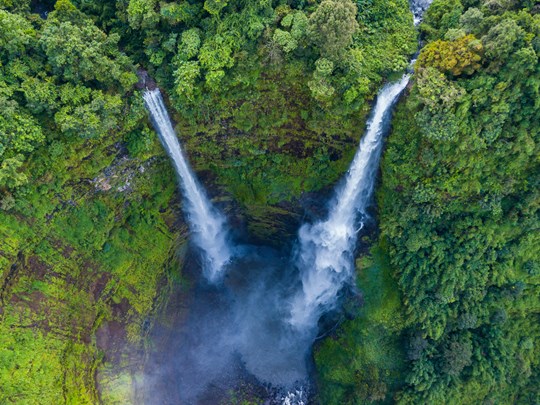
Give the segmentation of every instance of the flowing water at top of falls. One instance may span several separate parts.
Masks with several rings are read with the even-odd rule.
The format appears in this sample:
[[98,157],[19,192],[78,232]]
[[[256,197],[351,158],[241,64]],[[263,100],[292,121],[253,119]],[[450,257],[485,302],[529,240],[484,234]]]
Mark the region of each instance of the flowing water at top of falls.
[[414,20],[414,24],[415,26],[419,24],[422,20],[423,16],[425,12],[429,7],[433,0],[412,0],[410,3],[410,7],[413,14]]
[[204,273],[208,280],[214,282],[219,280],[226,264],[230,261],[232,254],[228,241],[229,233],[224,216],[214,207],[208,199],[204,190],[198,182],[189,166],[174,130],[159,89],[145,91],[143,97],[161,142],[169,155],[180,178],[185,200],[185,210],[195,243],[201,248],[205,257]]

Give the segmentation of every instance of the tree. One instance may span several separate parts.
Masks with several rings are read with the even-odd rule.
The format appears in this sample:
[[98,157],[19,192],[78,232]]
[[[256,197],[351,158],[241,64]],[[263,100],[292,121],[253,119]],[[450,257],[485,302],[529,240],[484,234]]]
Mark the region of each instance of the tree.
[[200,30],[196,28],[192,28],[183,32],[181,36],[181,40],[178,46],[178,57],[187,60],[196,57],[199,51],[201,44],[201,39]]
[[[463,98],[466,93],[465,90],[449,80],[438,70],[431,67],[418,69],[417,80],[417,87],[419,94],[419,99],[425,105],[415,116],[418,125],[424,135],[432,139],[448,140],[453,138],[459,131],[460,118],[457,114],[457,105]],[[430,200],[429,196],[426,201]]]
[[475,34],[481,31],[481,25],[484,19],[484,15],[479,9],[475,8],[469,8],[460,18],[459,23],[460,21],[460,26],[464,29],[467,34]]
[[101,31],[90,21],[86,19],[76,24],[70,21],[59,20],[60,15],[57,10],[49,16],[38,43],[46,54],[48,63],[53,67],[53,72],[64,80],[75,82],[95,80],[110,85],[119,83],[124,86],[130,86],[137,82],[135,74],[128,71],[132,68],[129,59],[118,51],[117,46],[120,37],[116,34],[107,35]]
[[273,41],[281,47],[286,54],[294,50],[298,47],[298,40],[294,39],[290,32],[281,30],[282,29],[276,29],[273,36]]
[[0,165],[0,189],[4,187],[9,189],[13,189],[25,184],[29,181],[25,173],[20,171],[21,166],[23,165],[24,157],[20,154],[10,158],[4,159]]
[[453,41],[446,41],[438,40],[427,45],[422,51],[418,59],[417,63],[419,67],[424,67],[428,66],[433,67],[444,73],[450,74],[454,76],[459,76],[463,74],[471,74],[480,68],[483,48],[481,42],[476,39],[473,35],[470,34]]
[[431,40],[441,39],[446,31],[457,26],[464,8],[460,0],[440,0],[438,1],[433,1],[425,14],[420,28],[427,36]]
[[506,19],[491,28],[486,35],[481,38],[485,49],[485,54],[488,59],[496,61],[494,65],[499,65],[504,62],[506,58],[510,55],[517,46],[518,43],[522,41],[525,35],[525,31],[512,19]]
[[162,4],[160,11],[161,15],[167,19],[171,24],[178,24],[183,22],[189,25],[196,22],[199,15],[202,9],[202,5],[199,3],[191,4],[188,2],[182,2],[180,3],[172,3]]
[[131,27],[136,29],[141,28],[147,29],[155,27],[159,21],[159,14],[155,10],[157,4],[157,0],[129,0],[129,4],[127,9],[128,15],[128,20]]
[[315,62],[316,68],[315,72],[313,74],[313,79],[308,84],[314,98],[322,103],[328,102],[332,99],[335,93],[334,87],[330,84],[329,80],[334,68],[334,64],[332,61],[325,58],[320,58]]
[[352,44],[353,36],[358,29],[358,23],[356,19],[357,7],[351,0],[324,0],[309,18],[309,35],[320,50],[322,56],[339,62],[343,57],[345,50]]
[[0,55],[6,62],[9,58],[13,58],[23,53],[28,45],[35,37],[35,31],[31,24],[24,18],[18,15],[10,13],[4,10],[0,10]]
[[472,349],[472,343],[469,339],[463,338],[459,340],[456,338],[452,338],[446,345],[443,350],[443,368],[444,372],[451,376],[458,376],[466,366],[471,365]]
[[16,154],[23,152],[29,152],[33,151],[35,147],[45,140],[41,127],[32,116],[18,106],[16,102],[0,97],[0,107],[2,107],[2,113],[0,116],[0,156]]
[[204,9],[209,13],[213,15],[218,15],[222,9],[226,7],[229,1],[225,0],[206,0],[204,3]]
[[0,8],[4,9],[5,8],[15,12],[27,12],[30,8],[30,6],[31,0],[0,0]]
[[26,107],[34,114],[39,114],[43,112],[50,113],[58,107],[58,89],[53,80],[49,78],[45,80],[41,80],[35,77],[28,77],[21,85],[21,89],[24,94],[26,102]]
[[204,42],[199,52],[199,60],[203,68],[209,71],[232,67],[234,63],[234,60],[232,56],[232,48],[231,43],[232,38],[228,38],[221,35],[215,35],[204,41]]
[[308,26],[308,20],[306,16],[303,12],[297,11],[286,15],[281,21],[281,26],[291,31],[287,31],[277,28],[274,33],[273,40],[276,43],[282,48],[284,52],[289,53],[297,48],[306,35]]
[[75,103],[66,104],[55,114],[54,118],[61,131],[71,136],[79,136],[85,138],[93,138],[103,136],[117,128],[119,120],[122,103],[121,99],[118,95],[112,96],[97,90],[92,90],[89,94],[89,102],[79,104]]
[[200,69],[198,61],[182,61],[182,60],[176,63],[176,69],[174,73],[176,89],[176,93],[183,98],[188,98],[186,99],[192,100],[195,92],[196,86],[196,81],[200,75]]

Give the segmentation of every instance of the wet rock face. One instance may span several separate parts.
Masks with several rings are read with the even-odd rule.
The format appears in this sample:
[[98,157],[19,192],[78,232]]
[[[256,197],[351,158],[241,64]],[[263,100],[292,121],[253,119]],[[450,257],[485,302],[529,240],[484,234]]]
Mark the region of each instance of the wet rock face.
[[137,76],[139,77],[139,81],[136,85],[136,88],[140,90],[148,89],[149,90],[153,90],[157,88],[157,84],[156,83],[149,75],[147,71],[140,67],[137,71]]

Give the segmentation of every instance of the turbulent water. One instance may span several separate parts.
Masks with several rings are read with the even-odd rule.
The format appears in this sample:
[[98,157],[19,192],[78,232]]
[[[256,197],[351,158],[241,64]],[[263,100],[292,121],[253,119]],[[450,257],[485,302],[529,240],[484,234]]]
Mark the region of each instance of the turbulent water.
[[385,86],[380,92],[366,132],[360,143],[358,150],[342,184],[338,187],[326,220],[312,224],[304,224],[299,231],[298,267],[302,270],[302,289],[292,302],[290,323],[298,329],[307,329],[316,327],[318,319],[321,314],[334,306],[339,291],[345,284],[353,279],[353,261],[358,232],[363,226],[363,219],[373,191],[383,139],[384,131],[388,125],[391,108],[408,83],[410,75],[406,74],[397,82]]
[[159,89],[145,91],[143,98],[159,136],[160,140],[173,162],[180,179],[186,203],[185,208],[188,220],[195,243],[201,248],[205,258],[204,272],[209,281],[216,282],[221,278],[224,268],[231,258],[232,254],[228,240],[229,232],[224,216],[212,205],[190,168],[174,130]]
[[412,0],[410,3],[410,7],[413,14],[414,20],[414,25],[418,25],[422,20],[423,16],[425,12],[429,7],[433,0]]

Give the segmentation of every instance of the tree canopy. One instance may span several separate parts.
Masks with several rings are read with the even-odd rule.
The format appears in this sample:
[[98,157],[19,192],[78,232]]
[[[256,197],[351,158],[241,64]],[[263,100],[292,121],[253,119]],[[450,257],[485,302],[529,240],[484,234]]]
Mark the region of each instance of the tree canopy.
[[[302,211],[320,209],[315,201],[335,185],[347,170],[379,87],[405,73],[420,41],[421,49],[410,84],[395,112],[382,163],[375,213],[381,228],[362,239],[370,248],[360,250],[356,264],[362,304],[345,301],[344,321],[327,338],[317,342],[314,352],[319,400],[325,404],[403,403],[464,404],[532,404],[540,402],[540,238],[539,234],[540,10],[537,0],[434,0],[416,30],[407,0],[46,0],[0,0],[0,309],[0,403],[129,403],[129,395],[117,389],[132,377],[122,372],[120,383],[110,375],[110,352],[104,354],[103,337],[116,331],[118,339],[142,352],[151,314],[181,277],[172,263],[183,254],[186,241],[173,174],[146,116],[136,71],[159,85],[191,163],[240,227],[246,227],[251,238],[280,246],[293,240]],[[103,392],[97,395],[96,377]]]

